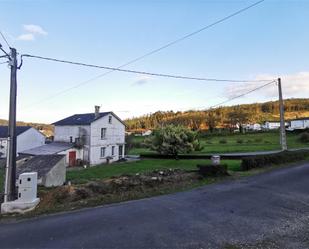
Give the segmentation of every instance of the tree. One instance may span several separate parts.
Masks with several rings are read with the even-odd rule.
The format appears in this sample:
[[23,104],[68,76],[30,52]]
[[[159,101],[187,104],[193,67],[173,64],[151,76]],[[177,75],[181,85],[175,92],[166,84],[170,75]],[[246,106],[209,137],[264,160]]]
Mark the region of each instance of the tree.
[[238,126],[241,133],[243,132],[243,124],[247,122],[248,122],[249,118],[249,113],[247,112],[242,111],[240,108],[229,113],[228,114],[229,124],[230,122],[231,127],[235,127],[234,128]]
[[216,126],[218,121],[218,117],[217,117],[215,112],[213,111],[209,111],[207,116],[206,119],[206,123],[208,127],[210,132],[212,133],[214,130]]
[[168,125],[155,131],[152,136],[148,139],[146,141],[147,146],[151,149],[156,151],[161,154],[168,155],[173,155],[176,159],[179,153],[188,153],[193,151],[202,150],[198,137],[197,132],[192,131],[182,126]]

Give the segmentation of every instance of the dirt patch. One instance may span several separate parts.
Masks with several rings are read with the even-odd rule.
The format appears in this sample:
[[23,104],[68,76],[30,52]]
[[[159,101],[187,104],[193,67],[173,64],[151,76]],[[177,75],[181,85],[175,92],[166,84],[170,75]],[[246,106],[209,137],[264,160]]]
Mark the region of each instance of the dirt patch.
[[164,192],[170,189],[187,186],[200,180],[201,180],[201,176],[195,171],[186,171],[178,169],[170,169],[166,170],[158,170],[148,173],[129,175],[124,175],[100,181],[94,181],[83,184],[57,187],[52,189],[40,189],[39,194],[41,201],[35,212],[40,212],[55,209],[74,209],[82,206],[95,205],[121,201],[136,198],[151,196],[155,192],[157,193]]

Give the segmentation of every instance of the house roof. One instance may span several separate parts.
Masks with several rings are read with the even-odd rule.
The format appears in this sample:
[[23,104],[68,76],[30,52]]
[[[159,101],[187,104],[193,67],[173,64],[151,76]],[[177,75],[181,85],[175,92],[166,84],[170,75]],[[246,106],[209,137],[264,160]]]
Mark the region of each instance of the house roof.
[[125,125],[121,119],[116,115],[112,112],[100,112],[98,117],[96,119],[95,114],[96,113],[77,114],[73,115],[61,120],[54,123],[52,124],[56,126],[77,125],[89,125],[93,122],[97,120],[110,114],[111,114],[115,117],[122,123]]
[[[30,126],[16,126],[16,134],[17,136],[23,133],[29,129],[33,127]],[[8,136],[8,126],[0,126],[0,138],[7,138]]]
[[21,152],[18,154],[29,155],[51,155],[56,154],[63,151],[67,150],[73,147],[75,145],[71,143],[59,142],[52,142],[54,143],[47,144],[37,147],[27,150]]
[[59,161],[63,159],[65,155],[38,155],[40,156],[35,156],[31,158],[30,158],[23,163],[19,165],[18,166],[16,170],[17,170],[17,174],[16,175],[18,176],[23,173],[33,172],[37,172],[38,174],[38,178],[40,178],[46,175]]

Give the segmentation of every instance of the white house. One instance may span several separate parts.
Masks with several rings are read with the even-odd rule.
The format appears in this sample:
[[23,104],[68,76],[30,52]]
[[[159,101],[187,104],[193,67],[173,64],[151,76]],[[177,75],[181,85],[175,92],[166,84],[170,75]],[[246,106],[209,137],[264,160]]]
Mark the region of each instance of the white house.
[[255,131],[259,131],[263,128],[262,127],[260,124],[256,123],[252,124],[248,124],[244,125],[244,128],[247,130]]
[[309,128],[309,117],[305,118],[301,118],[295,119],[290,121],[290,125],[288,129],[291,130],[300,130]]
[[[276,121],[266,121],[264,125],[263,126],[264,129],[269,130],[279,129],[280,127],[280,122]],[[285,126],[288,126],[288,124],[289,123],[285,122]]]
[[69,151],[67,155],[69,162],[73,162],[78,159],[80,159],[92,165],[116,161],[124,157],[125,141],[125,124],[121,119],[112,112],[99,112],[99,106],[95,106],[95,113],[77,114],[74,115],[53,123],[55,127],[54,132],[54,142],[62,142],[74,144],[74,150]]
[[[18,126],[16,127],[17,143],[17,147],[16,149],[17,155],[22,151],[37,147],[43,145],[45,142],[45,136],[37,130],[35,128],[28,126]],[[0,126],[0,157],[6,157],[7,150],[8,128],[7,126]]]

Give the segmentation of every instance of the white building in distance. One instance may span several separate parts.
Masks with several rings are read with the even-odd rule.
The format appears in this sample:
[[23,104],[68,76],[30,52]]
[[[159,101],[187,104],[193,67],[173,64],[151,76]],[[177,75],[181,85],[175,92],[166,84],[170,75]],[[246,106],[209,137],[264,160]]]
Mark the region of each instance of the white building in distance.
[[[31,149],[45,144],[45,136],[37,130],[34,128],[30,126],[18,126],[16,127],[17,143],[17,147],[16,149],[17,155],[21,152],[25,150]],[[8,126],[0,126],[0,157],[6,157],[7,151],[8,130]]]

